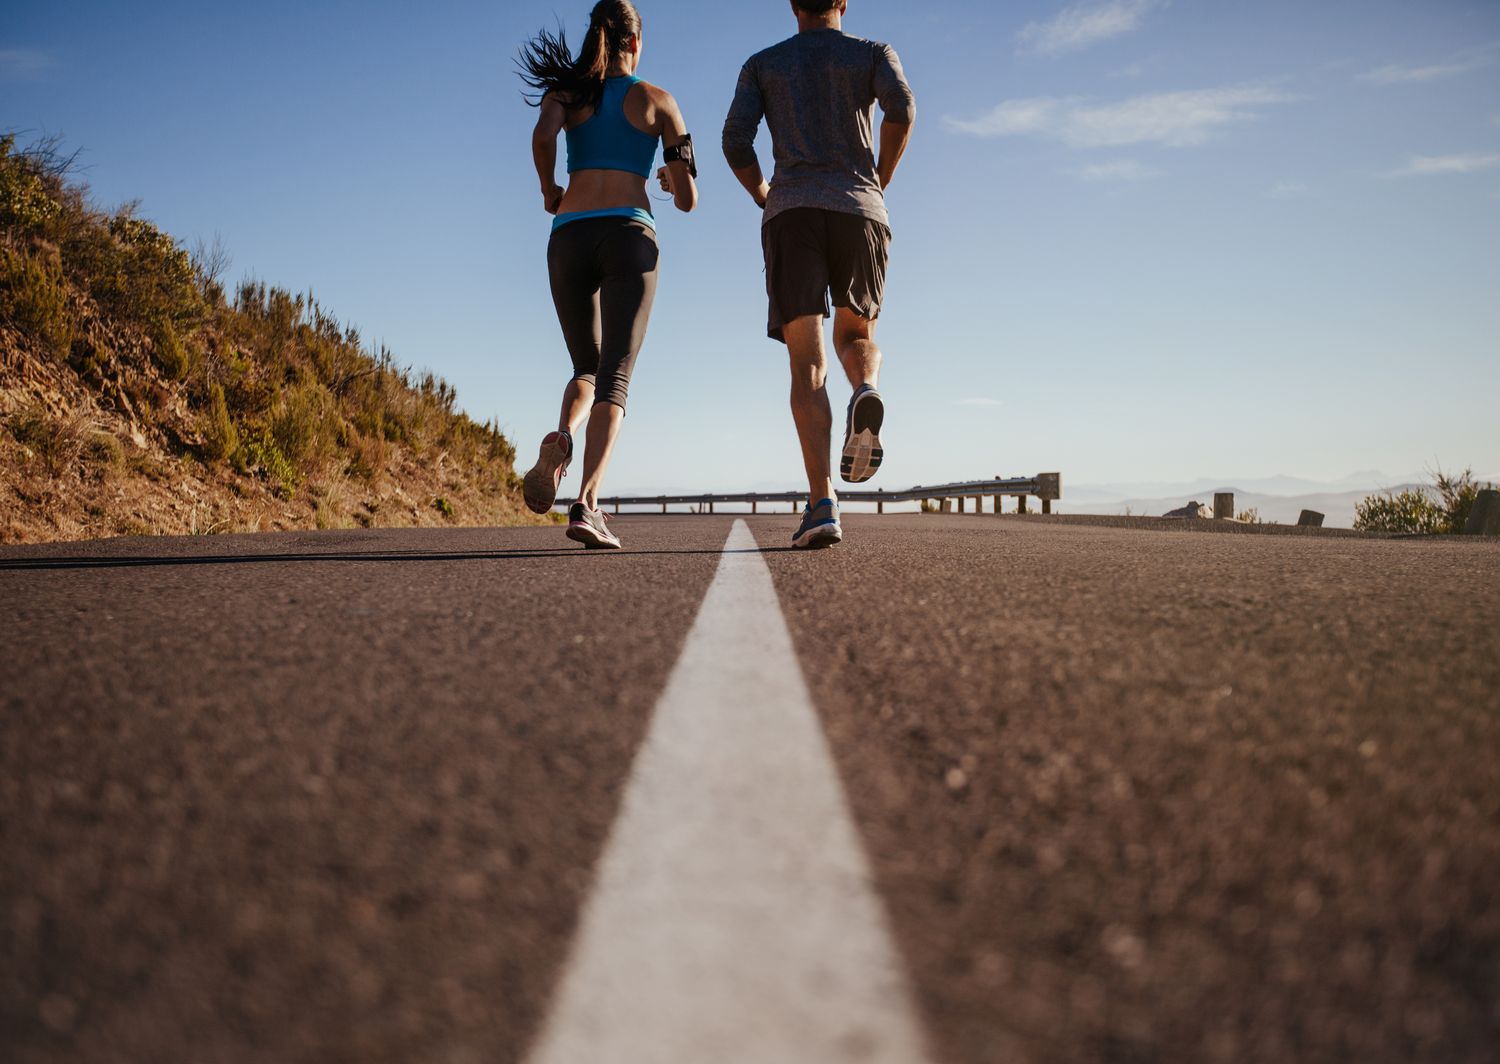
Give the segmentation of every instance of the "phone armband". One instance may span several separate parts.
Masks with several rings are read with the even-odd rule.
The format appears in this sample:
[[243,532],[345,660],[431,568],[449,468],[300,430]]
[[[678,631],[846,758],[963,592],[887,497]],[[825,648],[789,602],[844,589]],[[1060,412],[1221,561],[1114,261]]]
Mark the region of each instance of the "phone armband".
[[691,134],[686,134],[683,141],[679,145],[663,148],[663,158],[665,162],[681,161],[687,164],[690,175],[695,179],[698,175],[693,150]]

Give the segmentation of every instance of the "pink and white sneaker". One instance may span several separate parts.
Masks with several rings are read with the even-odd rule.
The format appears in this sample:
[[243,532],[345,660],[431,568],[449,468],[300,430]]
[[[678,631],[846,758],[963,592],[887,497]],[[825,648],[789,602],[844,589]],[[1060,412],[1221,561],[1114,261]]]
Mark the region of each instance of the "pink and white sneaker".
[[590,510],[582,502],[575,502],[570,508],[568,525],[566,535],[590,548],[621,548],[621,541],[607,528],[608,516],[601,510]]
[[543,439],[537,464],[525,475],[523,482],[523,497],[528,508],[538,514],[549,512],[556,500],[557,490],[561,477],[566,476],[566,469],[571,460],[573,449],[572,439],[568,431],[558,430],[546,435]]

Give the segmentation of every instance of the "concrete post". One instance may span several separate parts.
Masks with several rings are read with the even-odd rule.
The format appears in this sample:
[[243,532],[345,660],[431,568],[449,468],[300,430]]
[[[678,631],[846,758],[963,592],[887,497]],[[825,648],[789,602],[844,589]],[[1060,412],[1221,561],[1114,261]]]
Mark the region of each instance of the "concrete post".
[[756,500],[751,500],[752,514],[755,514],[757,511],[757,505],[758,505]]
[[982,501],[983,497],[979,495],[973,496],[974,508],[975,515],[982,513]]
[[1296,525],[1303,527],[1321,527],[1324,519],[1324,514],[1313,511],[1307,509],[1303,509],[1300,514]]
[[1500,533],[1500,490],[1486,489],[1478,492],[1463,530],[1466,535],[1494,536]]
[[957,512],[961,514],[965,512],[965,498],[960,495],[957,499]]
[[1214,519],[1234,519],[1234,493],[1214,493]]
[[[877,514],[883,514],[883,500],[877,500]],[[878,489],[877,488],[878,492],[883,492],[883,489]]]

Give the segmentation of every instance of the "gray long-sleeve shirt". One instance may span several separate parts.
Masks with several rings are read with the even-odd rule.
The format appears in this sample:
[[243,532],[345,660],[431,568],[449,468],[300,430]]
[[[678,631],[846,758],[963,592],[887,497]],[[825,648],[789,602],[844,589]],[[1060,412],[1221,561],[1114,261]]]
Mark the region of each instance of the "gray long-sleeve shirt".
[[815,207],[862,215],[888,225],[888,217],[877,172],[872,123],[874,102],[879,100],[885,120],[909,125],[915,118],[915,100],[894,50],[888,45],[850,36],[835,28],[804,32],[752,56],[742,69],[723,133],[723,151],[732,169],[739,170],[758,162],[753,143],[762,116],[772,136],[775,165],[763,221],[794,207]]

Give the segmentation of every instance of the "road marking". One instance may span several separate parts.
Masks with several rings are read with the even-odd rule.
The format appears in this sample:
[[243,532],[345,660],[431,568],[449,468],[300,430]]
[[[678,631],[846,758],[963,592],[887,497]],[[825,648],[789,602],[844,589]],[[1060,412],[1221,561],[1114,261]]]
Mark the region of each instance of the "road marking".
[[530,1058],[532,1064],[807,1064],[848,1061],[872,1064],[918,1064],[928,1060],[902,970],[766,565],[744,520],[735,520],[717,570],[638,754],[548,1021]]

